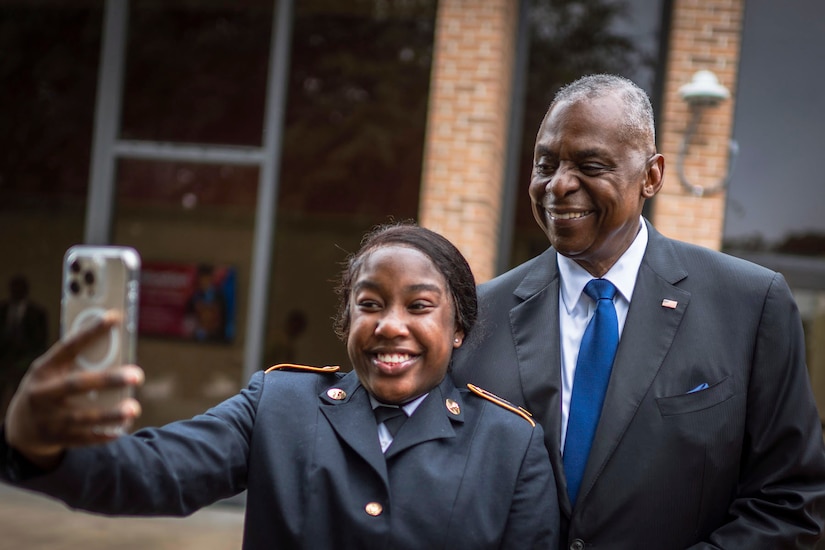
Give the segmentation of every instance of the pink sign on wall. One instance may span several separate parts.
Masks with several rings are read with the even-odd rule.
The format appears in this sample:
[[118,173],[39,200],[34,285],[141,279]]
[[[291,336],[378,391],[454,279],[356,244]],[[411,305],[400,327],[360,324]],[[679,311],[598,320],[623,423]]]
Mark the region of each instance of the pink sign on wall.
[[200,263],[162,262],[143,261],[140,288],[139,332],[143,335],[186,339],[199,341],[228,342],[234,338],[235,287],[235,271],[234,267]]

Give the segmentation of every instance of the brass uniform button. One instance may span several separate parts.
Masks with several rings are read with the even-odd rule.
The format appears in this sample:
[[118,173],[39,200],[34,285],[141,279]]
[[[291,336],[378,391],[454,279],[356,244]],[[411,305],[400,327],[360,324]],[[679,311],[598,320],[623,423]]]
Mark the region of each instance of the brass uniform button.
[[341,400],[345,399],[347,395],[345,391],[339,388],[332,388],[326,391],[329,398],[336,400]]
[[377,516],[381,515],[383,511],[383,507],[380,503],[376,502],[370,502],[365,506],[365,510],[368,515],[373,516]]
[[446,407],[451,414],[455,415],[459,415],[461,411],[460,412],[460,407],[457,402],[451,399],[447,399],[446,402]]

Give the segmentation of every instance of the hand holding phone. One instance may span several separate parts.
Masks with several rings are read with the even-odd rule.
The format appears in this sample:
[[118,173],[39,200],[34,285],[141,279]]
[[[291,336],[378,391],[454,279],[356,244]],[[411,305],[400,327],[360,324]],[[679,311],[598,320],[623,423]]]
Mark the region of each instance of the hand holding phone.
[[103,443],[120,435],[140,413],[140,404],[131,398],[132,388],[143,383],[143,371],[137,366],[117,368],[121,365],[134,363],[137,322],[139,256],[132,248],[77,246],[69,249],[64,258],[61,310],[61,339],[34,361],[9,404],[5,420],[7,444],[47,471],[57,465],[64,450],[69,447]]

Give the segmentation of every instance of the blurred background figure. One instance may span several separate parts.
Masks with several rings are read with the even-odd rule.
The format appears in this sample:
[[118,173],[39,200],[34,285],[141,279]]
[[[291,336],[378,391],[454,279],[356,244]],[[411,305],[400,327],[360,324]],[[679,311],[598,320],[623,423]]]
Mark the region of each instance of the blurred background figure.
[[8,282],[8,299],[0,303],[0,418],[4,417],[8,402],[32,360],[46,350],[48,339],[47,316],[44,308],[29,299],[29,282],[23,275],[15,275]]
[[269,336],[273,344],[269,349],[265,361],[269,365],[274,365],[280,363],[294,363],[299,362],[297,348],[297,341],[306,331],[308,324],[308,319],[306,314],[303,310],[297,309],[292,309],[287,314],[282,324],[276,333]]

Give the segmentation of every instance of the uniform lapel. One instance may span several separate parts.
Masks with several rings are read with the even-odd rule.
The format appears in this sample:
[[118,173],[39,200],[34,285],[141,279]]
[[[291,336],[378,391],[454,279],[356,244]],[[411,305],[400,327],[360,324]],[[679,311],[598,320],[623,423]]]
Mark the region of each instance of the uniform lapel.
[[[452,438],[456,436],[452,422],[464,422],[464,408],[462,399],[451,378],[448,374],[439,385],[431,391],[418,407],[412,416],[402,425],[385,454],[387,461],[408,448],[430,440],[446,438]],[[452,400],[458,406],[458,414],[449,411],[447,404],[448,399]]]
[[602,412],[582,482],[578,500],[586,499],[597,478],[619,443],[659,370],[671,346],[690,299],[690,293],[673,286],[687,276],[670,242],[648,224],[649,241],[640,269],[613,368]]
[[[319,395],[321,411],[328,420],[339,437],[371,466],[386,483],[388,478],[385,460],[379,444],[376,421],[369,400],[368,393],[360,384],[355,372],[350,372],[340,380],[337,384],[326,389]],[[340,390],[344,392],[343,398]]]

